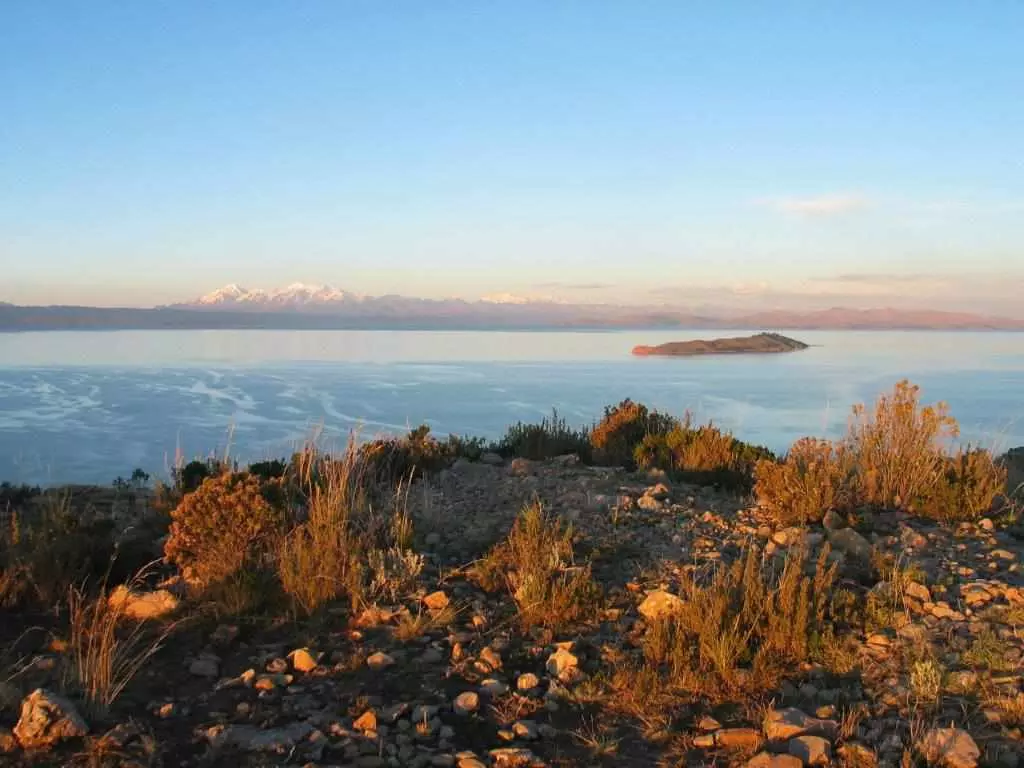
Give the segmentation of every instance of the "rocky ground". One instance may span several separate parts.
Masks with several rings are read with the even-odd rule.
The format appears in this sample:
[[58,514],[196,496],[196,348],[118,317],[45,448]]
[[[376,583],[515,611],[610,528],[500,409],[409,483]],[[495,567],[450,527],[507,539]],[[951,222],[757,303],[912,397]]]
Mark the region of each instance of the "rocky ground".
[[[876,517],[853,528],[833,516],[823,526],[781,529],[743,499],[654,476],[580,465],[572,456],[542,463],[487,457],[477,464],[464,461],[408,490],[419,550],[427,562],[416,591],[351,615],[345,606],[313,622],[186,610],[171,593],[126,597],[138,614],[188,613],[107,713],[88,712],[60,694],[60,643],[41,628],[7,636],[9,680],[0,686],[0,764],[179,765],[454,766],[743,765],[794,768],[805,765],[907,765],[909,760],[959,768],[982,765],[1016,768],[1024,759],[1024,543],[1010,521],[989,519],[952,528],[895,514]],[[796,547],[830,547],[844,586],[868,597],[868,618],[834,657],[796,669],[779,688],[744,701],[685,701],[656,717],[624,708],[608,680],[635,651],[635,637],[652,615],[670,609],[681,575],[732,560],[754,543],[770,558]],[[536,500],[576,528],[578,558],[590,560],[604,596],[598,619],[564,634],[519,628],[512,599],[503,591],[485,592],[472,576],[472,564],[505,537],[523,505]]]

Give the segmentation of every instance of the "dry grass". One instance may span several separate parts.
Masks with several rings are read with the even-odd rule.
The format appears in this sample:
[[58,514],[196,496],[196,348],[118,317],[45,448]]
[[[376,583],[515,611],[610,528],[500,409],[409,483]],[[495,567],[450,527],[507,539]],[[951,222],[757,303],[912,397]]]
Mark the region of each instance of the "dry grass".
[[659,671],[661,685],[718,700],[773,688],[784,674],[810,658],[820,643],[820,633],[827,627],[829,598],[836,567],[827,565],[827,551],[817,560],[811,576],[805,575],[806,557],[802,552],[789,556],[780,570],[765,560],[752,548],[731,566],[719,568],[706,583],[690,577],[681,588],[682,607],[675,614],[651,623],[642,644],[648,669]]
[[850,470],[846,450],[830,441],[805,437],[794,444],[782,463],[765,460],[758,462],[755,472],[756,478],[755,491],[760,505],[781,523],[788,525],[819,522],[828,510],[842,509],[848,505],[848,479]]
[[575,565],[574,559],[573,532],[571,526],[563,527],[558,520],[546,514],[538,502],[525,508],[519,515],[507,539],[496,547],[474,570],[475,577],[487,588],[493,588],[503,582],[515,600],[521,624],[526,628],[537,626],[557,629],[572,623],[587,620],[595,614],[600,592],[591,577],[590,565]]
[[281,540],[276,552],[277,569],[283,589],[300,613],[310,615],[323,605],[341,598],[348,599],[354,611],[380,595],[392,601],[413,590],[425,564],[423,558],[411,550],[413,534],[412,521],[406,510],[405,486],[399,484],[388,504],[375,507],[371,498],[376,474],[352,439],[344,456],[336,459],[321,456],[311,449],[302,454],[298,473],[306,500],[307,516]]
[[109,601],[107,591],[102,588],[95,597],[89,597],[83,589],[73,588],[68,592],[69,629],[67,674],[70,685],[80,693],[92,711],[103,715],[151,657],[161,648],[164,641],[173,630],[175,624],[154,625],[150,623],[125,620],[125,602]]
[[951,443],[959,434],[959,428],[945,404],[921,405],[919,388],[905,380],[898,383],[892,392],[881,396],[870,411],[863,405],[855,406],[846,437],[838,443],[809,439],[798,441],[782,464],[758,463],[756,490],[759,503],[780,521],[788,524],[820,520],[829,509],[847,511],[864,506],[879,510],[900,509],[938,520],[970,520],[989,512],[1006,485],[1006,468],[987,451],[967,448],[951,453]]

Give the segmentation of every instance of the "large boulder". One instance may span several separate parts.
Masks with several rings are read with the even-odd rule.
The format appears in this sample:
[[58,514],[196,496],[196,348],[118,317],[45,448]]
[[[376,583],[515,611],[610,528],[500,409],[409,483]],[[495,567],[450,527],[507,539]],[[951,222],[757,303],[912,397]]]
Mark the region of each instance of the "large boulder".
[[69,700],[43,689],[37,689],[22,702],[20,719],[14,728],[13,734],[24,749],[46,749],[62,741],[84,736],[89,730],[88,726]]

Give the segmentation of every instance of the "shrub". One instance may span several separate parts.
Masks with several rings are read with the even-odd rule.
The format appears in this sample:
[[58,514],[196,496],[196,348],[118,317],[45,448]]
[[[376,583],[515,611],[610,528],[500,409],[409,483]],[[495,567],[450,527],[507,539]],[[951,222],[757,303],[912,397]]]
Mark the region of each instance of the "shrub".
[[836,565],[827,566],[827,547],[822,550],[811,576],[805,576],[807,555],[802,552],[791,553],[780,568],[763,559],[753,547],[730,566],[719,568],[706,584],[689,575],[680,589],[681,604],[676,612],[650,623],[643,642],[646,663],[658,671],[667,686],[717,699],[773,687],[784,673],[794,672],[817,651],[822,635],[831,624],[829,609],[831,589],[835,579]]
[[190,493],[198,489],[205,479],[221,475],[229,469],[227,463],[213,458],[205,460],[194,460],[172,470],[172,482],[174,490],[180,495]]
[[589,461],[591,453],[589,430],[583,429],[577,430],[570,427],[564,418],[559,416],[557,410],[552,410],[551,418],[545,417],[538,423],[529,423],[519,422],[511,426],[496,447],[497,451],[500,455],[536,460],[541,460],[568,454],[576,454],[584,461]]
[[205,478],[197,490],[187,494],[171,514],[170,534],[165,545],[165,558],[178,566],[186,580],[195,587],[204,588],[222,580],[245,566],[257,566],[271,539],[283,532],[284,512],[270,503],[266,495],[275,491],[275,483],[264,484],[259,478],[247,472],[225,472],[217,476]]
[[116,552],[113,525],[110,521],[96,519],[87,511],[74,512],[69,493],[47,492],[21,510],[6,513],[0,526],[0,607],[22,606],[34,602],[48,606],[61,600],[70,586],[104,578],[112,569]]
[[897,383],[892,394],[879,396],[872,413],[862,405],[855,405],[846,443],[855,463],[858,479],[858,491],[862,502],[878,507],[905,509],[913,500],[925,495],[942,474],[944,452],[949,440],[960,435],[957,423],[948,413],[948,406],[944,403],[921,407],[919,400],[920,388],[904,380]]
[[590,566],[575,566],[572,526],[563,528],[559,521],[546,514],[537,502],[520,512],[507,539],[496,547],[477,568],[476,577],[487,588],[494,588],[503,581],[516,603],[523,628],[541,626],[556,630],[574,622],[583,621],[591,616],[599,595],[598,589],[591,577]]
[[616,406],[606,406],[603,418],[594,428],[590,434],[594,460],[601,464],[617,466],[635,467],[635,451],[647,435],[666,435],[678,425],[678,421],[671,416],[650,410],[645,406],[626,399]]
[[989,451],[966,448],[951,457],[943,457],[934,481],[911,505],[912,511],[923,516],[948,522],[978,519],[990,511],[997,497],[1003,494],[1006,484],[1007,473],[1006,468],[997,463]]
[[830,441],[804,437],[795,443],[782,463],[768,460],[758,461],[755,471],[755,491],[759,504],[779,522],[786,525],[820,522],[827,510],[844,508],[848,500],[848,471],[845,450]]
[[686,480],[700,484],[713,485],[749,491],[753,484],[753,471],[756,461],[775,457],[767,449],[745,443],[722,431],[712,423],[693,428],[689,413],[683,421],[664,434],[651,433],[646,435],[634,451],[634,459],[638,467],[645,469],[658,468],[675,474]]
[[450,465],[457,456],[454,450],[467,446],[464,441],[450,439],[446,442],[439,441],[432,436],[428,425],[422,425],[401,438],[385,437],[365,443],[358,451],[359,461],[364,465],[363,472],[374,480],[393,484],[411,479],[426,473],[436,472]]
[[341,458],[322,457],[309,450],[300,461],[299,477],[306,500],[307,517],[281,540],[277,553],[277,567],[282,587],[300,613],[311,614],[325,604],[340,598],[348,599],[354,609],[378,595],[394,600],[410,589],[423,567],[423,559],[411,551],[412,523],[404,508],[405,497],[402,485],[391,495],[391,504],[373,503],[374,477],[366,463],[366,454],[353,441]]

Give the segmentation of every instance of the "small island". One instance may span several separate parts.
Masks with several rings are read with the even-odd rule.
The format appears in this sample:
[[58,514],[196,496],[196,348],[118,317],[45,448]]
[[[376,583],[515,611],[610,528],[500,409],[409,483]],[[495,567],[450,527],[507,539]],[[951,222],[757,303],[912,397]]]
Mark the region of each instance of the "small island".
[[640,345],[633,348],[632,354],[639,356],[693,356],[731,354],[771,354],[798,351],[808,348],[807,344],[780,334],[766,332],[744,337],[735,337],[710,340],[696,340],[680,342],[671,342],[655,346]]

